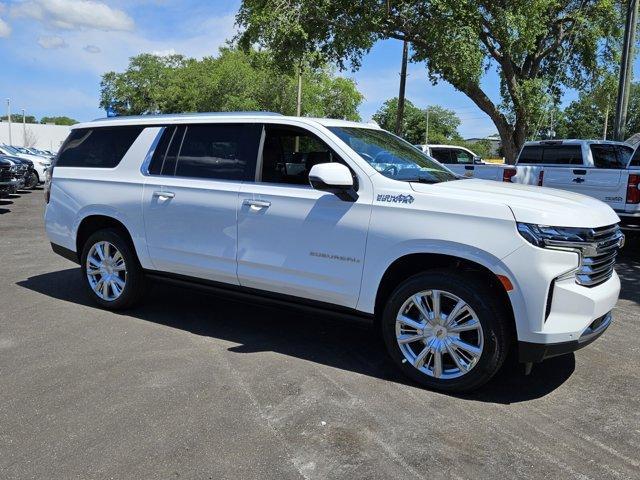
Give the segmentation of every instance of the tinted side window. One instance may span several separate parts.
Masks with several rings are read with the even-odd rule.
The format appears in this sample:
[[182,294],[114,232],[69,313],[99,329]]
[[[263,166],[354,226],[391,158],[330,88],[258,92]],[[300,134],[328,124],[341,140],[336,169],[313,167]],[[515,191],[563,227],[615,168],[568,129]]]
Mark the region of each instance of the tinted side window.
[[[177,165],[175,171],[176,176],[200,178],[235,180],[243,180],[253,178],[255,174],[255,167],[261,132],[261,125],[225,124],[211,124],[207,125],[188,125],[179,151]],[[174,138],[165,161],[165,166],[169,162],[176,139]]]
[[630,163],[629,166],[632,167],[640,167],[640,148],[637,148],[634,153]]
[[626,160],[624,164],[621,161],[622,159],[619,154],[619,149],[613,145],[604,145],[592,144],[590,147],[594,162],[595,168],[612,169],[626,168]]
[[518,159],[518,164],[538,164],[542,162],[542,147],[535,145],[529,146],[524,146],[521,151],[520,155]]
[[618,153],[619,161],[623,166],[620,168],[626,168],[626,167],[634,153],[634,149],[628,146],[624,145],[618,145],[616,146]]
[[450,150],[443,148],[431,148],[431,156],[441,163],[445,164],[449,164],[453,163],[451,157]]
[[581,147],[578,145],[560,145],[556,146],[544,146],[543,153],[542,163],[554,165],[583,165],[583,162],[581,152]]
[[113,168],[117,166],[144,128],[140,126],[123,126],[121,127],[104,127],[89,129],[77,129],[72,131],[61,150],[56,161],[56,166],[67,167]]
[[267,126],[262,159],[262,174],[261,178],[263,182],[308,185],[308,173],[314,165],[336,161],[341,161],[325,143],[311,133],[299,128],[282,126]]
[[461,164],[472,164],[473,162],[473,157],[467,152],[463,150],[462,150],[454,149],[456,150],[452,150],[452,154],[454,162],[454,163]]

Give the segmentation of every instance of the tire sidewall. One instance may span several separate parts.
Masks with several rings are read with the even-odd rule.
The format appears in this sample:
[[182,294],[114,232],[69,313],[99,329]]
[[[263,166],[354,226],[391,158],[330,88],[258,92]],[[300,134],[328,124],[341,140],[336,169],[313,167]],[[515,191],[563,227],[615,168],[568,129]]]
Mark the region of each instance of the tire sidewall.
[[[90,297],[98,304],[104,308],[112,310],[120,310],[130,307],[137,300],[143,279],[143,274],[136,255],[129,241],[122,236],[116,229],[103,229],[92,234],[86,241],[82,250],[81,259],[81,270],[83,283]],[[97,243],[103,241],[111,243],[121,254],[125,262],[127,273],[125,287],[122,293],[116,300],[108,301],[101,298],[93,291],[87,277],[86,268],[87,257],[92,247]]]
[[[476,388],[490,379],[501,367],[508,349],[507,331],[504,316],[497,307],[497,302],[488,289],[479,280],[447,271],[435,271],[414,276],[402,283],[391,295],[385,307],[381,321],[381,331],[385,345],[392,359],[405,375],[417,382],[430,388],[444,391],[463,392]],[[483,351],[480,359],[470,372],[458,378],[442,380],[431,377],[421,372],[406,360],[398,345],[396,337],[396,317],[401,307],[408,298],[418,292],[432,289],[442,290],[454,294],[467,303],[477,315],[483,330]]]

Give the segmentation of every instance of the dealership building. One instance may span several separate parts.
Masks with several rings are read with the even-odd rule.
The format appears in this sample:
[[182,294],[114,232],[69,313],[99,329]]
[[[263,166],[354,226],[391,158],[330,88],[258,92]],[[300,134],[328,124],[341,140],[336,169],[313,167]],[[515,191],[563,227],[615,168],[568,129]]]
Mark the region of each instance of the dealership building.
[[43,124],[26,124],[14,122],[8,123],[5,118],[0,124],[0,144],[9,144],[17,146],[27,146],[50,151],[57,152],[63,142],[69,133],[70,127],[57,125]]

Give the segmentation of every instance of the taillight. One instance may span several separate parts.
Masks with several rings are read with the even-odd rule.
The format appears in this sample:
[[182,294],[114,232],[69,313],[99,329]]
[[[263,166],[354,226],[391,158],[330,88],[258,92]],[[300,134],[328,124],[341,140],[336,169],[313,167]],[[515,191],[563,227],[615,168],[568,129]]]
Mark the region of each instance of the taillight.
[[626,204],[640,204],[640,175],[636,174],[630,174],[628,180]]
[[544,176],[544,170],[541,170],[539,173],[538,182],[538,186],[543,186]]
[[517,174],[517,170],[514,168],[505,168],[503,171],[503,182],[507,182],[511,183],[512,182],[512,178]]

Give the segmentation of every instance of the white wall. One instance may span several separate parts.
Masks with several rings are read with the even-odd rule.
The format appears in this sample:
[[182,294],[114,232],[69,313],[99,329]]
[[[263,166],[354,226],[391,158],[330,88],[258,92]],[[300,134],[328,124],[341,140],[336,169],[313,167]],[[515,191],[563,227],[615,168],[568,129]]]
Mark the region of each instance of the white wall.
[[[35,124],[26,123],[27,138],[32,137],[35,141],[35,148],[50,150],[56,153],[63,142],[69,134],[70,128],[66,126]],[[11,127],[11,144],[18,146],[24,146],[24,135],[23,124],[12,122]],[[9,144],[9,122],[0,122],[0,144]]]

